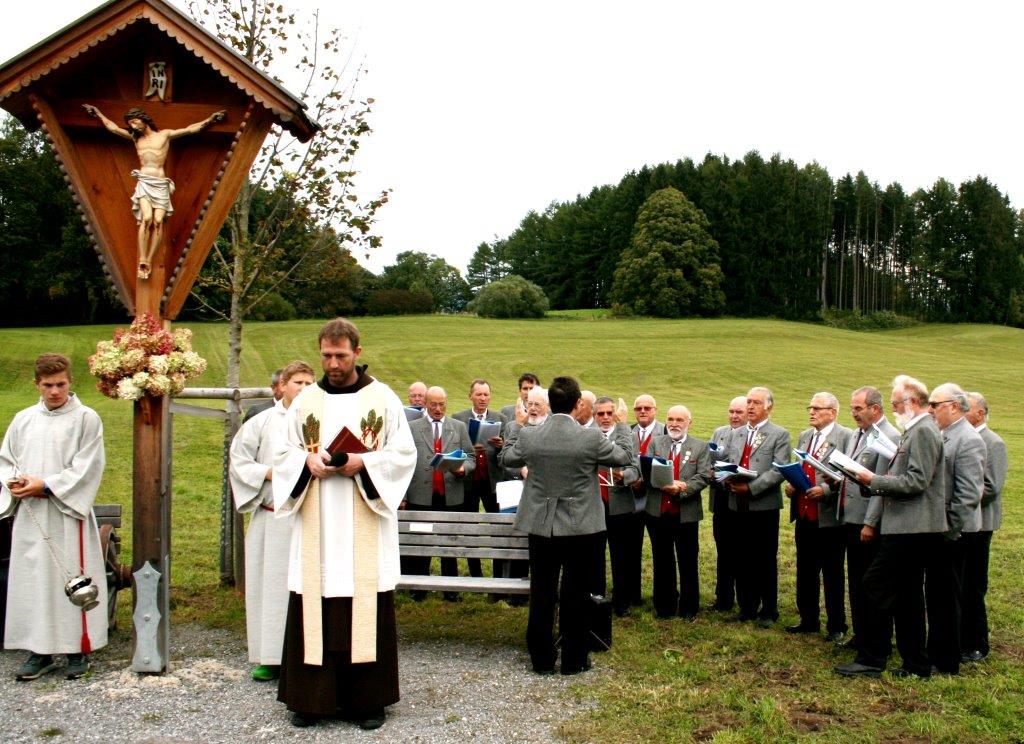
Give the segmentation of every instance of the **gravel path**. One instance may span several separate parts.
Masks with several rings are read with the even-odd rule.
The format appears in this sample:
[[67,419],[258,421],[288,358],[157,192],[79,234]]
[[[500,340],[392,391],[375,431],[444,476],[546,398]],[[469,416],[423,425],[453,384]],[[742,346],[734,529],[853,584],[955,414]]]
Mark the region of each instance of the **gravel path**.
[[402,701],[388,709],[388,722],[377,732],[364,732],[348,722],[330,721],[302,730],[292,727],[284,705],[276,701],[276,684],[251,681],[243,639],[232,633],[190,625],[172,629],[173,661],[170,675],[141,677],[128,670],[131,652],[130,636],[119,631],[112,644],[93,656],[93,669],[87,678],[68,682],[59,669],[33,682],[15,682],[14,671],[27,655],[21,651],[0,651],[0,740],[7,742],[65,741],[69,742],[118,741],[177,744],[254,741],[383,741],[461,743],[469,739],[487,742],[549,742],[555,739],[553,728],[581,708],[566,689],[580,678],[540,677],[528,671],[528,658],[523,649],[456,646],[445,644],[399,643]]

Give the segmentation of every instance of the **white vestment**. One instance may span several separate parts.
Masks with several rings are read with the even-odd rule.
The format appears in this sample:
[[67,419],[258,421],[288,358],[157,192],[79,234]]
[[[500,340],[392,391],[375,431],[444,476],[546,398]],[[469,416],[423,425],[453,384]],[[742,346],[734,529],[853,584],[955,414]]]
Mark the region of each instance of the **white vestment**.
[[274,406],[261,412],[243,424],[234,438],[230,452],[229,475],[237,511],[252,515],[245,538],[245,603],[249,660],[254,664],[280,665],[288,601],[287,577],[292,519],[275,519],[273,512],[273,492],[271,482],[264,476],[273,465],[275,453],[282,445],[287,410],[280,400]]
[[139,203],[142,198],[147,199],[154,210],[159,209],[164,210],[167,217],[173,213],[173,207],[171,201],[175,188],[173,181],[168,178],[147,175],[133,169],[132,174],[137,180],[136,187],[131,197],[133,213],[137,221],[142,221],[142,213]]
[[[379,495],[375,500],[365,497],[350,476],[334,475],[320,481],[321,593],[322,597],[352,597],[354,593],[353,499],[360,498],[379,516],[378,561],[378,592],[393,591],[400,576],[397,511],[411,480],[416,462],[416,450],[401,401],[385,384],[375,380],[355,393],[324,394],[321,441],[329,444],[345,425],[357,437],[361,436],[361,418],[366,415],[366,399],[385,400],[384,424],[380,434],[382,447],[361,455],[365,471]],[[275,458],[273,485],[275,509],[278,519],[294,513],[287,589],[302,594],[302,495],[292,500],[291,495],[303,471],[307,455],[298,413],[303,409],[303,396],[317,394],[314,386],[308,386],[296,397],[287,413],[284,445]]]
[[[80,551],[84,551],[84,572],[97,585],[99,606],[85,613],[89,642],[93,651],[107,644],[107,584],[97,525],[92,509],[105,464],[102,423],[97,413],[72,394],[67,404],[50,412],[42,401],[16,414],[6,433],[0,451],[0,480],[5,497],[10,496],[5,483],[18,474],[42,478],[53,495],[13,499],[14,519],[8,589],[4,646],[44,654],[82,653],[83,649],[83,611],[71,603],[63,589],[69,577],[82,573]],[[39,529],[48,536],[60,568],[56,566]]]

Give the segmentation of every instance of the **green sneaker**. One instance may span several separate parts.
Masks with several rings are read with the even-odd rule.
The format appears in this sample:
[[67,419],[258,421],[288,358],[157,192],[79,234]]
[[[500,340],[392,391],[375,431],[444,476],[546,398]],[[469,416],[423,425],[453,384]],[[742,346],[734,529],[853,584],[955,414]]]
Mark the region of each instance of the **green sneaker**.
[[252,678],[257,681],[271,681],[278,678],[280,670],[280,665],[259,665],[254,667],[251,674]]
[[27,681],[36,679],[54,669],[56,665],[51,655],[42,655],[33,653],[16,671],[16,679],[20,681]]
[[91,666],[87,655],[83,654],[68,654],[67,659],[66,678],[71,680],[83,677],[89,670]]

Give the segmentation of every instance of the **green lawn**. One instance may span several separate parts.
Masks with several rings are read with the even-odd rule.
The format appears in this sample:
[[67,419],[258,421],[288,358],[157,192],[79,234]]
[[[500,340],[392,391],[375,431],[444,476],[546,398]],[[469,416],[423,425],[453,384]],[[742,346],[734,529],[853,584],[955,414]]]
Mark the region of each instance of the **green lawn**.
[[[449,389],[451,411],[465,407],[469,381],[478,375],[491,380],[496,406],[513,401],[518,373],[533,370],[544,382],[557,374],[572,374],[596,393],[631,399],[641,391],[656,395],[663,413],[673,403],[685,403],[694,414],[693,434],[703,437],[724,421],[728,400],[758,383],[772,387],[776,400],[775,421],[796,433],[807,425],[804,408],[814,391],[831,390],[845,403],[850,390],[867,383],[885,390],[895,373],[906,372],[934,385],[951,380],[986,393],[992,408],[991,426],[1007,440],[1011,463],[1004,508],[1005,524],[993,542],[990,600],[993,657],[955,679],[848,681],[833,676],[830,666],[843,659],[817,639],[735,625],[710,612],[694,623],[655,621],[648,609],[616,623],[614,649],[596,660],[612,673],[583,679],[573,692],[597,704],[560,727],[568,741],[1022,741],[1024,705],[1024,595],[1019,555],[1024,547],[1020,452],[1024,446],[1024,331],[990,326],[924,325],[893,332],[858,333],[805,324],[759,320],[620,320],[592,312],[572,312],[537,321],[493,321],[467,317],[433,316],[359,319],[369,370],[401,393],[416,378]],[[174,425],[173,616],[242,629],[242,607],[235,591],[218,589],[217,545],[221,431],[215,421],[177,417]],[[99,411],[105,421],[108,462],[101,500],[131,505],[130,405],[100,398],[84,365],[97,340],[110,337],[111,327],[0,330],[0,415],[5,420],[34,399],[30,360],[41,351],[60,351],[74,358],[82,398]],[[403,637],[490,644],[522,644],[526,612],[472,596],[458,606],[437,602],[398,605]],[[272,369],[297,357],[315,363],[317,321],[247,324],[244,341],[242,384],[262,385]],[[227,329],[222,325],[194,324],[196,350],[210,361],[209,372],[193,385],[223,384]],[[792,531],[786,524],[780,543],[782,624],[795,621]],[[701,527],[703,599],[711,599],[714,551],[708,520]],[[122,533],[130,546],[130,514]]]

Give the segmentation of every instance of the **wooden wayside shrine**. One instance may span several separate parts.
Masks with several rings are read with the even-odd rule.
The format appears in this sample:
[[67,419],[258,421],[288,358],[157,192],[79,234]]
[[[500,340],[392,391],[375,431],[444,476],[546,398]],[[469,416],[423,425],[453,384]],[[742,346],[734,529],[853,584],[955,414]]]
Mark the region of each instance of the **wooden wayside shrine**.
[[[304,104],[172,5],[161,0],[111,0],[0,66],[0,105],[31,131],[42,128],[74,197],[104,270],[130,316],[148,312],[168,325],[179,313],[271,126],[278,125],[303,142],[314,136],[318,126],[307,116]],[[149,672],[166,672],[170,554],[170,501],[168,464],[163,462],[161,443],[167,433],[168,399],[145,397],[134,404],[133,567],[136,576],[156,577],[153,593],[140,611],[140,585],[136,586],[135,656],[132,669]],[[138,181],[131,171],[147,168],[173,181],[172,211],[166,215],[147,278],[140,269],[140,224],[133,213],[131,197]],[[205,122],[202,127],[155,147],[124,136],[140,122],[124,116],[130,109],[143,109],[149,130],[165,133]],[[124,133],[120,136],[89,112],[85,105],[93,106]],[[207,120],[217,111],[225,112],[222,120]]]

